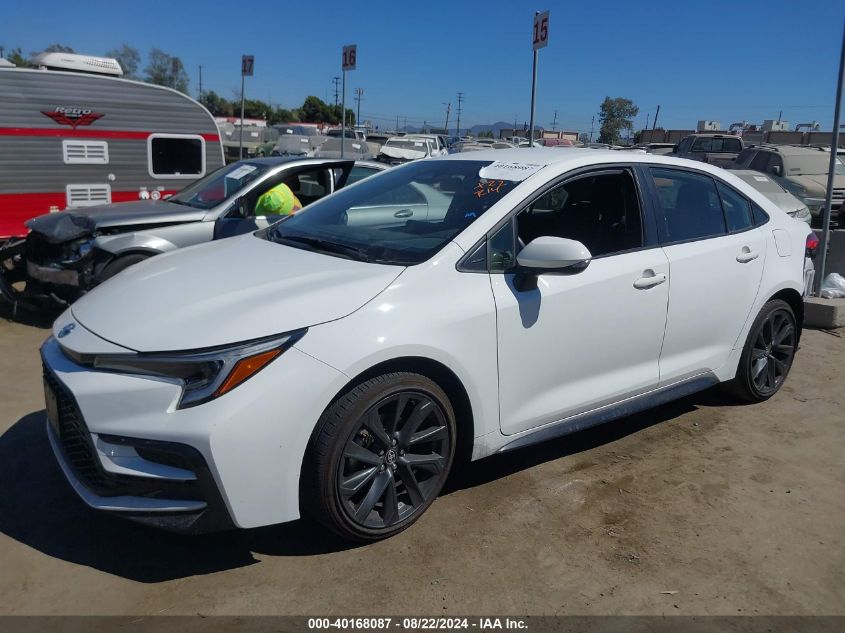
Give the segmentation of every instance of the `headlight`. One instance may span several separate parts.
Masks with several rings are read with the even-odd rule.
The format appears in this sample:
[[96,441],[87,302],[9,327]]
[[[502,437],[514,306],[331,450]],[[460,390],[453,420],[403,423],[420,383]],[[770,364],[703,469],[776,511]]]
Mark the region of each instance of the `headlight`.
[[65,250],[66,256],[61,262],[65,264],[70,264],[78,262],[87,256],[92,250],[95,239],[91,237],[73,241],[67,246],[67,250]]
[[811,218],[811,214],[809,208],[805,206],[789,213],[790,216],[796,219],[806,222],[810,222]]
[[285,334],[225,347],[193,352],[166,354],[146,353],[97,355],[93,362],[94,368],[125,373],[176,379],[181,382],[183,391],[177,408],[182,409],[198,405],[219,397],[232,390],[257,373],[299,340],[306,333],[305,329]]

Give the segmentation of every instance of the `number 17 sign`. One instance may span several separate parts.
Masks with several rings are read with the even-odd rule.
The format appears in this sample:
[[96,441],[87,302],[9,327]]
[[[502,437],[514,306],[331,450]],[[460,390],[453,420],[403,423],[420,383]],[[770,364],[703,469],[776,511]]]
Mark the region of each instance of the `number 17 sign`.
[[342,56],[342,71],[354,70],[356,69],[357,55],[357,45],[347,45],[343,47]]
[[533,49],[537,50],[548,45],[549,10],[535,14],[533,28]]

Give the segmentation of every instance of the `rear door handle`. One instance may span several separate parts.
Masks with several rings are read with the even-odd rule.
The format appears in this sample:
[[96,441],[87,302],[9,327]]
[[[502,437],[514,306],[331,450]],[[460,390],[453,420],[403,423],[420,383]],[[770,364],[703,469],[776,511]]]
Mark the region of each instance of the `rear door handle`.
[[660,273],[656,274],[649,270],[644,272],[644,276],[635,281],[633,285],[638,289],[647,289],[664,283],[667,279],[667,275],[664,273]]
[[736,261],[740,263],[747,263],[753,261],[759,257],[759,252],[751,250],[749,247],[745,246],[740,253],[736,257]]
[[409,209],[405,209],[403,210],[397,211],[394,215],[395,218],[407,218],[412,216],[413,215],[413,211]]

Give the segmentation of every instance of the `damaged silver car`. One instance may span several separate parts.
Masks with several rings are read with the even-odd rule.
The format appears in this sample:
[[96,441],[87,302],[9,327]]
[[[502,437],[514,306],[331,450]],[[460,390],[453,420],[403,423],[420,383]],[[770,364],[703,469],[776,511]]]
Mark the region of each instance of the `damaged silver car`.
[[167,199],[119,203],[47,214],[29,220],[26,225],[30,232],[26,238],[6,245],[0,251],[0,293],[14,303],[42,303],[47,299],[61,304],[72,302],[86,291],[130,266],[153,256],[183,247],[237,235],[263,228],[278,220],[280,216],[268,214],[258,203],[262,195],[284,182],[302,208],[344,186],[354,166],[354,161],[310,158],[271,157],[239,161],[213,172]]

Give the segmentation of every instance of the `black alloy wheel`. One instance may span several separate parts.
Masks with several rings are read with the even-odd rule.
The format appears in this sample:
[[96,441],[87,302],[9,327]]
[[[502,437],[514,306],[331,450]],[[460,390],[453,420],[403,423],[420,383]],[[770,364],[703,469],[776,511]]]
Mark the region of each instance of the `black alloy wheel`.
[[783,385],[791,368],[797,349],[799,334],[798,325],[793,311],[789,304],[782,300],[773,300],[764,305],[751,327],[738,366],[736,376],[727,386],[737,397],[750,402],[761,402],[773,396]]
[[366,528],[388,528],[397,524],[428,505],[439,490],[451,451],[451,438],[443,409],[430,397],[422,393],[403,391],[388,397],[373,405],[358,422],[357,428],[344,447],[342,462],[338,471],[338,490],[344,510],[352,521]]
[[796,332],[791,312],[781,309],[770,313],[760,326],[753,343],[750,368],[752,382],[761,395],[771,395],[778,390],[788,374],[795,354]]
[[454,457],[456,438],[455,416],[448,398],[441,388],[427,377],[413,373],[397,372],[370,379],[338,398],[324,413],[312,437],[303,471],[302,503],[304,511],[346,538],[362,541],[380,540],[401,531],[417,520],[436,498],[446,480]]

